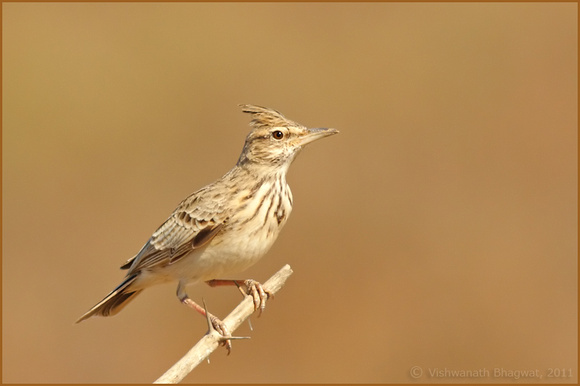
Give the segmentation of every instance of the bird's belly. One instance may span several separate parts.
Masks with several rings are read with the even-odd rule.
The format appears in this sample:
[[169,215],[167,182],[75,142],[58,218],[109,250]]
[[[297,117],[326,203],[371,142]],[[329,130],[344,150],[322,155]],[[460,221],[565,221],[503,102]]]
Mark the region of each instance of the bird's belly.
[[265,255],[275,241],[277,234],[266,239],[255,237],[247,237],[211,245],[205,252],[202,258],[207,260],[215,269],[218,273],[213,273],[211,278],[207,278],[207,280],[240,273],[256,263]]
[[186,280],[192,282],[205,281],[213,279],[227,278],[233,275],[236,275],[258,262],[267,252],[274,242],[277,236],[277,231],[274,234],[250,237],[235,237],[231,234],[227,238],[220,238],[216,237],[211,243],[202,249],[193,251],[176,262],[165,267],[164,272],[169,279]]

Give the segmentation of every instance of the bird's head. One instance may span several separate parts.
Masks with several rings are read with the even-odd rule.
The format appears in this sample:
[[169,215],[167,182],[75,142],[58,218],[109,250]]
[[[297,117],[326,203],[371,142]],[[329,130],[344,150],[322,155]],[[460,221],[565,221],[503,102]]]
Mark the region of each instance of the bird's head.
[[318,128],[310,129],[288,119],[276,110],[252,105],[241,105],[243,112],[252,114],[252,120],[250,124],[252,128],[246,139],[244,147],[237,164],[253,163],[268,166],[287,168],[305,145],[318,139],[338,133],[338,130],[330,128]]

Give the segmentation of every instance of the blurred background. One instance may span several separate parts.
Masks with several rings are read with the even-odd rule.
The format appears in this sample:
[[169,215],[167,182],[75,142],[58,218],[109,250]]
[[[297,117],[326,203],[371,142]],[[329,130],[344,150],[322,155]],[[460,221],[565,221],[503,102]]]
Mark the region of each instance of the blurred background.
[[[2,380],[6,383],[152,382],[176,361],[206,332],[205,320],[177,302],[174,284],[149,288],[116,317],[73,322],[115,287],[124,276],[118,267],[135,254],[184,197],[228,171],[236,162],[249,129],[249,116],[240,113],[240,102],[268,106],[309,127],[336,127],[340,134],[308,146],[290,169],[288,179],[294,193],[294,212],[276,244],[262,261],[240,276],[264,281],[288,262],[295,272],[259,319],[252,317],[253,331],[245,324],[235,334],[252,336],[250,341],[236,341],[230,356],[221,348],[184,380],[188,382],[336,382],[406,382],[577,383],[577,236],[578,152],[577,3],[311,3],[48,3],[3,3],[2,256]],[[211,312],[223,317],[242,299],[234,288],[210,288],[201,284],[188,289],[194,301],[205,299]],[[483,377],[450,375],[447,371],[481,371]],[[517,379],[515,371],[537,371],[538,377]]]

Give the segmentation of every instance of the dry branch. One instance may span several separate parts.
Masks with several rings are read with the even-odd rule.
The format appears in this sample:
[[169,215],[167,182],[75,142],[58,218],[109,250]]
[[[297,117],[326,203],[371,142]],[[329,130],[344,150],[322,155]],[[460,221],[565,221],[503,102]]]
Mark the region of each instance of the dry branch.
[[[178,383],[196,367],[200,363],[210,356],[210,354],[219,347],[220,339],[220,335],[215,330],[203,336],[201,340],[182,358],[176,363],[164,374],[153,383]],[[232,334],[254,311],[254,304],[251,296],[246,296],[242,302],[222,321]],[[293,272],[289,265],[285,265],[267,281],[263,284],[263,288],[272,294],[274,294],[280,290],[285,283],[286,280]]]

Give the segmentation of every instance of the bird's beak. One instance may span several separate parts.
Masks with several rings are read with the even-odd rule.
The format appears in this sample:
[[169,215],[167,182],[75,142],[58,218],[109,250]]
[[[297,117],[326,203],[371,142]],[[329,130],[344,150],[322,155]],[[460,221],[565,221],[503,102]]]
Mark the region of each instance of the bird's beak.
[[311,128],[306,131],[299,139],[300,143],[300,146],[304,146],[307,144],[322,138],[339,133],[339,131],[333,128]]

